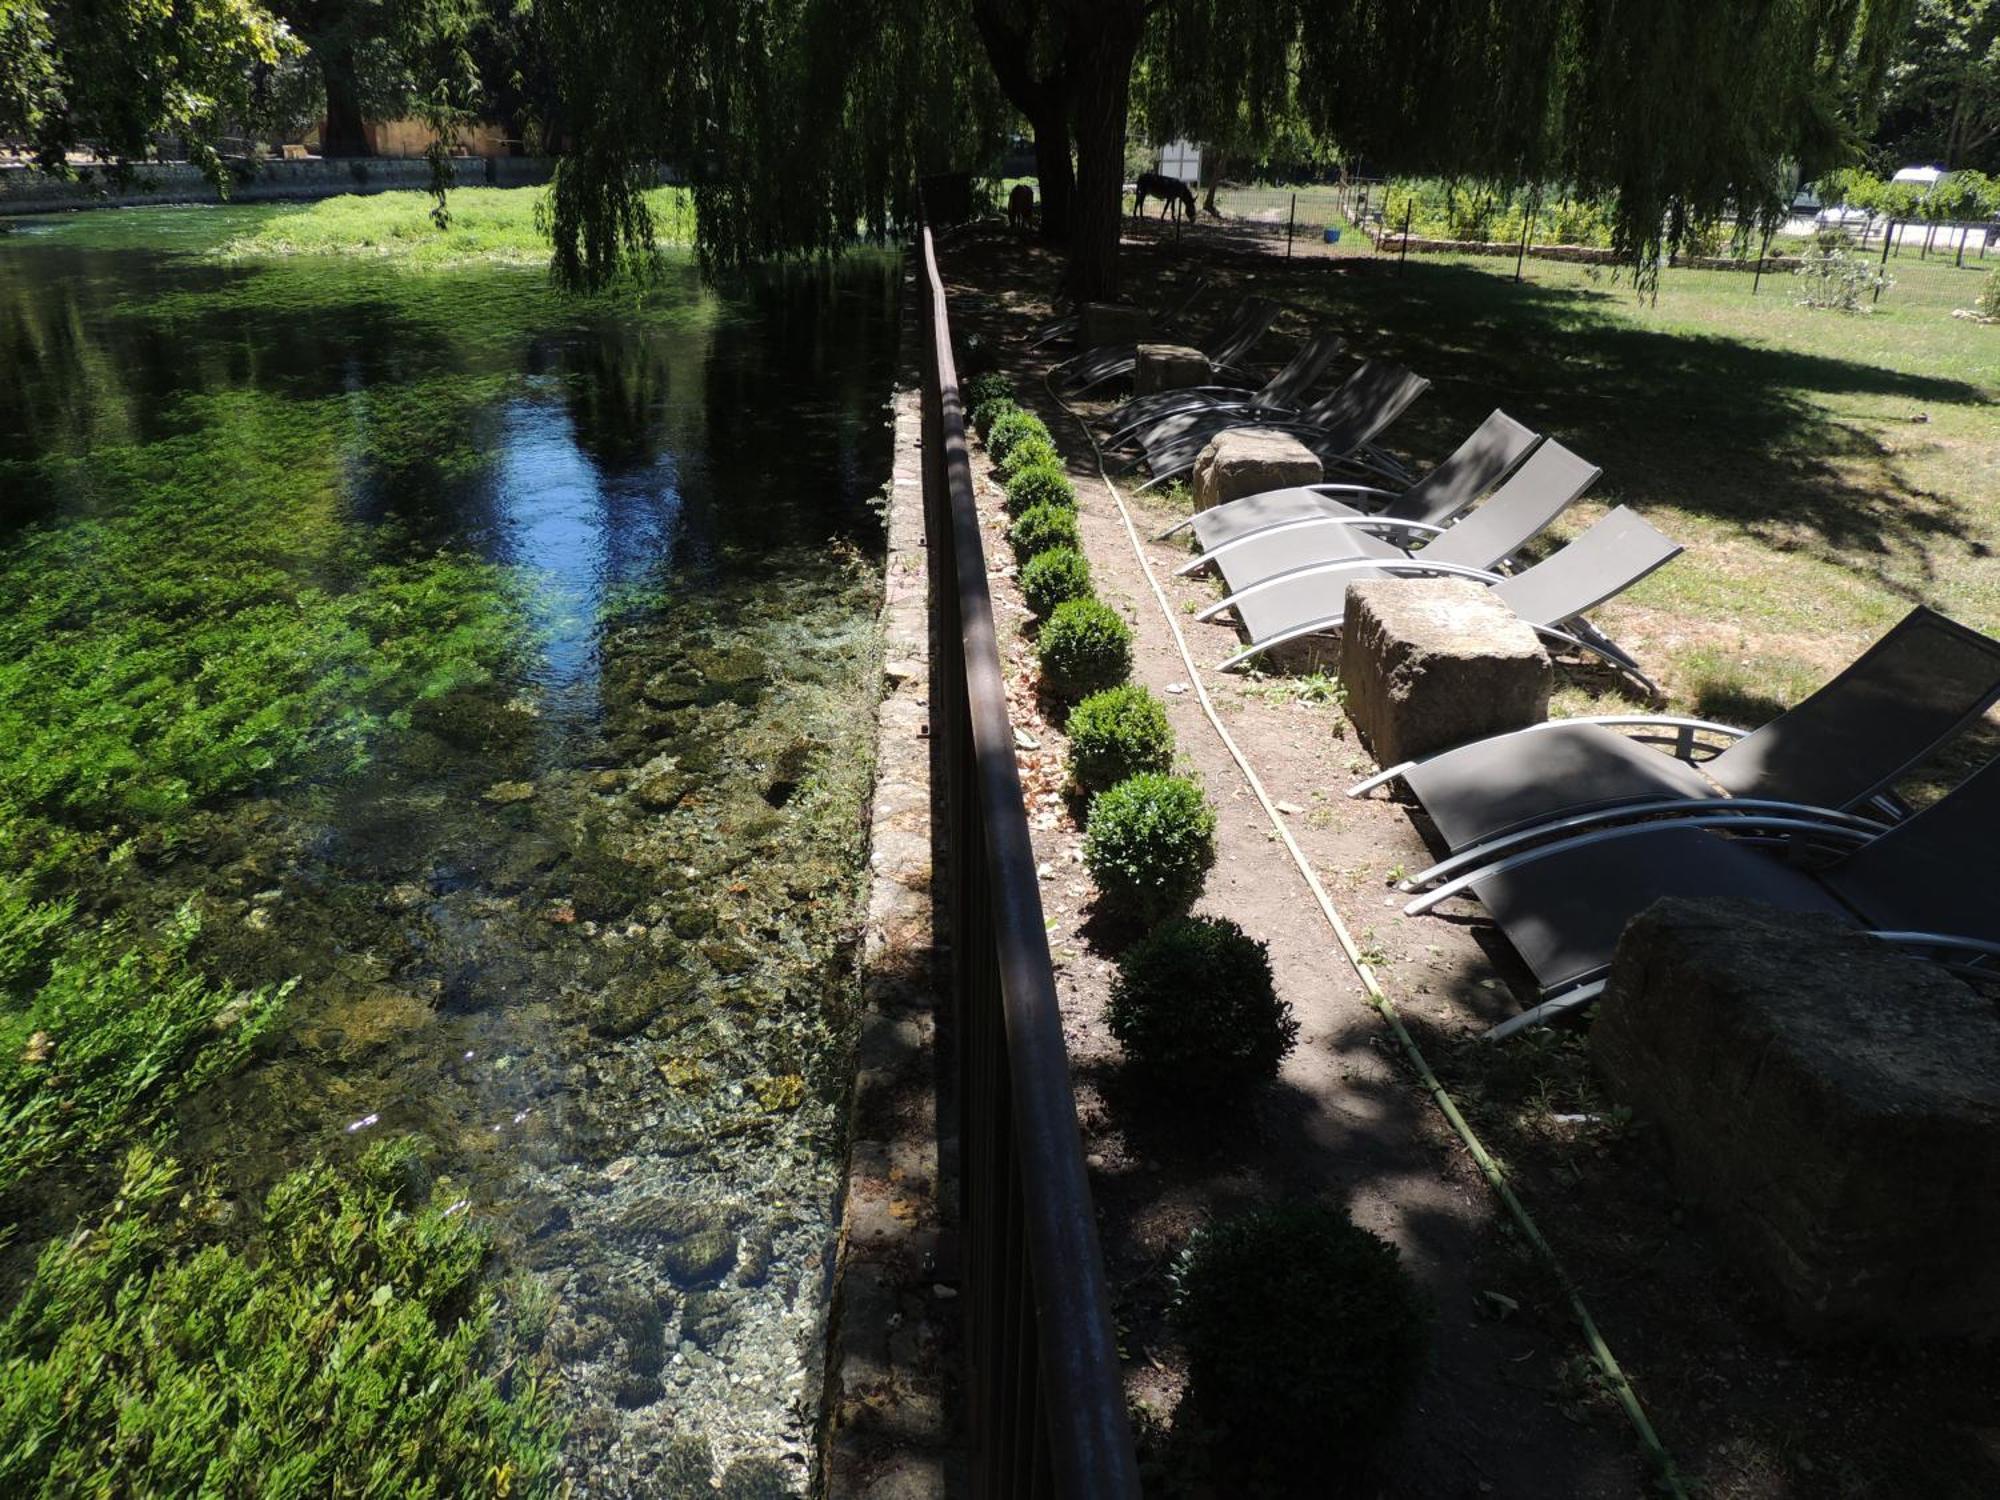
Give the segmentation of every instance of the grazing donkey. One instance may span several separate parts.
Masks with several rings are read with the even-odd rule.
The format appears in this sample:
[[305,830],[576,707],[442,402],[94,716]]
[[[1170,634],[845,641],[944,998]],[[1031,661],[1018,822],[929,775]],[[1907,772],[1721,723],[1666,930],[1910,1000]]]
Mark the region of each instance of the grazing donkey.
[[1196,200],[1190,188],[1182,180],[1159,173],[1145,172],[1138,175],[1134,206],[1134,216],[1143,216],[1145,200],[1149,197],[1159,198],[1163,203],[1161,217],[1166,217],[1171,210],[1177,221],[1183,208],[1190,223],[1195,220],[1197,212]]
[[1019,229],[1032,229],[1034,217],[1034,190],[1024,182],[1013,186],[1008,199],[1007,214],[1009,227]]

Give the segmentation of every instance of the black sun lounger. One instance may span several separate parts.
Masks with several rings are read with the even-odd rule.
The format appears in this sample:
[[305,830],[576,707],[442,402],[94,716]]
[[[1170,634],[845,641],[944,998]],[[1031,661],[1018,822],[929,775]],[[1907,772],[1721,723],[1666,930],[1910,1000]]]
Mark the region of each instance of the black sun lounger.
[[[1281,311],[1276,303],[1261,297],[1245,298],[1200,347],[1214,371],[1236,371]],[[1094,348],[1076,357],[1067,368],[1066,389],[1075,396],[1109,380],[1132,375],[1137,363],[1137,343],[1125,343]]]
[[1364,484],[1330,483],[1267,491],[1199,511],[1160,533],[1157,540],[1189,528],[1204,551],[1265,528],[1323,517],[1377,516],[1439,527],[1452,520],[1503,479],[1541,442],[1541,436],[1497,409],[1436,468],[1401,493]]
[[1394,363],[1369,359],[1356,369],[1340,387],[1310,406],[1291,413],[1251,411],[1191,413],[1162,422],[1142,436],[1143,459],[1152,474],[1142,491],[1190,469],[1211,438],[1232,428],[1250,426],[1290,433],[1330,465],[1366,469],[1403,479],[1400,468],[1373,449],[1373,441],[1429,387],[1429,381]]
[[[1077,311],[1052,317],[1031,330],[1026,350],[1034,351],[1051,342],[1073,339],[1081,328],[1082,318]],[[1204,279],[1197,279],[1184,298],[1161,312],[1153,321],[1163,336],[1172,336],[1181,321],[1205,292],[1209,283]]]
[[[1454,856],[1405,880],[1403,889],[1415,892],[1547,838],[1568,836],[1613,822],[1733,811],[1771,813],[1789,804],[1830,813],[1869,810],[1893,784],[2000,700],[2000,643],[1921,605],[1846,668],[1793,708],[1751,732],[1689,718],[1635,714],[1556,720],[1385,769],[1349,790],[1353,797],[1400,777],[1422,805]],[[1696,766],[1692,757],[1720,737],[1728,746]],[[1646,737],[1669,740],[1672,754],[1648,746]],[[1641,730],[1642,738],[1620,734],[1614,725]]]
[[[1758,902],[1784,910],[1831,913],[1917,950],[1989,960],[2000,956],[2000,902],[1995,899],[1990,864],[2000,833],[2000,759],[1989,763],[1936,805],[1876,833],[1798,813],[1759,818],[1718,816],[1710,828],[1700,819],[1599,829],[1568,841],[1534,848],[1488,867],[1465,881],[1528,965],[1547,1000],[1487,1034],[1496,1040],[1580,1007],[1597,996],[1625,923],[1662,897],[1725,897]],[[1812,874],[1758,843],[1781,845],[1810,842],[1848,850],[1829,866]]]
[[1271,379],[1254,391],[1230,385],[1208,385],[1178,388],[1135,397],[1119,406],[1111,415],[1112,431],[1108,441],[1114,447],[1127,435],[1182,413],[1213,410],[1289,410],[1297,407],[1344,348],[1345,340],[1337,334],[1321,333],[1311,337]]

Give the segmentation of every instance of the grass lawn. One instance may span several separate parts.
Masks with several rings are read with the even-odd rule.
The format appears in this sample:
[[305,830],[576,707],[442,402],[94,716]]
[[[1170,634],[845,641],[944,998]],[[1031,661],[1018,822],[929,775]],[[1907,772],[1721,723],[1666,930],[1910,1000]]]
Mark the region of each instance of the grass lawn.
[[[1293,262],[1294,298],[1346,330],[1355,349],[1401,359],[1433,380],[1433,389],[1394,430],[1402,448],[1433,461],[1496,404],[1603,466],[1599,487],[1558,532],[1572,536],[1612,504],[1630,503],[1688,547],[1683,556],[1597,616],[1662,681],[1677,707],[1752,722],[1806,692],[1919,601],[1975,626],[2000,633],[2000,572],[1991,563],[2000,532],[2000,331],[1950,314],[1973,303],[1984,271],[1906,255],[1889,263],[1898,283],[1867,316],[1799,308],[1789,276],[1766,276],[1756,297],[1748,274],[1669,269],[1654,303],[1599,268],[1530,261],[1525,284],[1512,283],[1512,263],[1474,257],[1413,257],[1400,271],[1389,256],[1364,265],[1360,253]],[[1570,688],[1564,708],[1581,712],[1586,695]]]

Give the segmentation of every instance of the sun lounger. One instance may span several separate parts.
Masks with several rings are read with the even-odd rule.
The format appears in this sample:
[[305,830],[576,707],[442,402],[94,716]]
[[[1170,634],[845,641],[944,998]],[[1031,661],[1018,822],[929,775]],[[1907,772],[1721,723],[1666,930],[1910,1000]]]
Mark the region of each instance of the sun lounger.
[[[1920,606],[1841,672],[1799,704],[1752,732],[1679,716],[1624,715],[1553,721],[1389,768],[1349,789],[1353,797],[1400,777],[1420,802],[1453,856],[1405,881],[1402,889],[1417,892],[1549,838],[1569,836],[1614,822],[1739,811],[1765,815],[1791,806],[1894,818],[1900,809],[1881,805],[1886,790],[2000,700],[2000,642]],[[1622,726],[1669,739],[1671,754],[1617,731]],[[1697,765],[1692,757],[1718,738],[1729,743]]]
[[[1252,297],[1244,299],[1199,347],[1215,372],[1240,371],[1241,364],[1278,316],[1279,306],[1265,298]],[[1113,379],[1130,376],[1136,368],[1138,353],[1136,342],[1099,347],[1077,356],[1067,367],[1066,389],[1072,397]]]
[[1190,528],[1204,551],[1260,530],[1323,517],[1349,518],[1368,515],[1435,526],[1450,522],[1511,473],[1541,441],[1541,436],[1497,409],[1444,461],[1402,493],[1359,483],[1329,483],[1270,491],[1201,510],[1161,532],[1156,540]]
[[[1662,897],[1722,897],[1753,901],[1786,910],[1831,913],[1917,950],[1989,962],[2000,955],[2000,902],[1994,901],[1990,861],[2000,834],[2000,761],[1996,759],[1935,805],[1876,832],[1794,810],[1755,819],[1728,815],[1597,829],[1563,842],[1533,848],[1480,870],[1448,893],[1475,895],[1510,940],[1547,999],[1487,1034],[1496,1040],[1588,1004],[1598,993],[1626,922]],[[1844,851],[1814,874],[1788,858],[1802,845]]]
[[1156,392],[1129,400],[1114,410],[1108,444],[1114,446],[1131,433],[1182,413],[1223,408],[1296,409],[1346,344],[1338,334],[1321,333],[1308,340],[1282,369],[1256,391],[1229,385],[1203,385]]
[[1372,558],[1351,559],[1295,570],[1246,589],[1230,601],[1250,643],[1219,665],[1224,671],[1284,643],[1333,630],[1343,622],[1346,586],[1359,579],[1427,575],[1467,577],[1483,582],[1525,622],[1546,638],[1598,654],[1652,687],[1636,662],[1582,618],[1589,609],[1635,584],[1677,556],[1682,548],[1626,507],[1618,507],[1578,538],[1524,572],[1511,576],[1414,557],[1402,562]]
[[[1231,589],[1239,593],[1287,573],[1352,559],[1417,560],[1488,572],[1497,571],[1596,482],[1602,471],[1553,440],[1544,442],[1486,502],[1446,527],[1382,516],[1345,517],[1319,515],[1255,531],[1221,544],[1181,566],[1183,575],[1211,565],[1221,572]],[[1234,603],[1234,595],[1201,614],[1203,619]]]
[[1246,408],[1233,411],[1206,411],[1175,416],[1142,434],[1143,459],[1152,476],[1141,489],[1150,488],[1190,469],[1206,444],[1217,435],[1234,427],[1253,426],[1291,433],[1333,468],[1347,467],[1382,474],[1405,483],[1408,477],[1401,467],[1374,448],[1372,443],[1429,385],[1429,381],[1392,362],[1369,360],[1356,369],[1342,385],[1314,404],[1291,413]]

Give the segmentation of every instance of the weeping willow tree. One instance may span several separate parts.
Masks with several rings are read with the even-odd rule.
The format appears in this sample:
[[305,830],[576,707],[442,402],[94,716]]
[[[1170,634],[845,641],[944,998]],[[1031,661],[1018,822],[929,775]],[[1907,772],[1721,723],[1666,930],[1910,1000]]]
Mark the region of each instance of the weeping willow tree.
[[992,143],[999,95],[1030,121],[1057,230],[1068,230],[1072,294],[1103,297],[1116,290],[1122,155],[1136,89],[1150,131],[1223,141],[1246,155],[1301,133],[1394,172],[1560,184],[1614,202],[1617,246],[1644,268],[1705,223],[1778,214],[1783,163],[1811,172],[1849,157],[1908,22],[1909,0],[1130,0],[540,0],[571,133],[549,216],[559,276],[595,282],[650,240],[641,193],[667,161],[695,186],[698,246],[711,267],[775,255],[832,253],[858,230],[886,235],[911,221],[913,181],[924,172],[973,167]]

